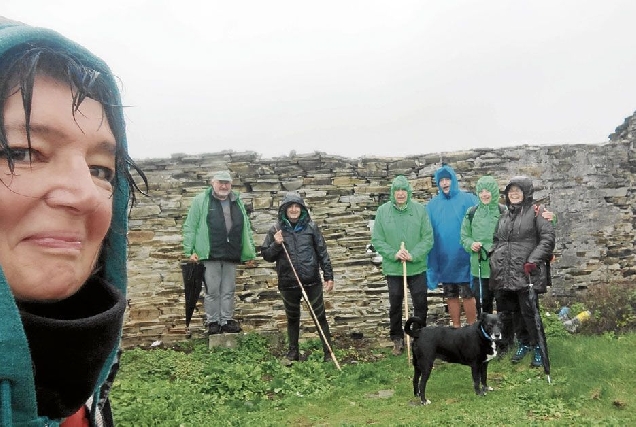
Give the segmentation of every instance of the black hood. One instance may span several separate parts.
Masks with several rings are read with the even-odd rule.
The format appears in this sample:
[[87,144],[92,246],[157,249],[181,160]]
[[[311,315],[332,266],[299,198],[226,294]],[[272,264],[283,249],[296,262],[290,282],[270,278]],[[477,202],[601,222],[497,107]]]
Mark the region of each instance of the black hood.
[[526,176],[516,176],[511,178],[509,182],[506,186],[504,192],[505,199],[507,207],[511,205],[508,194],[510,187],[514,185],[519,187],[523,192],[523,198],[522,205],[531,205],[533,202],[533,195],[534,191],[533,186],[532,179]]
[[279,220],[281,220],[286,217],[286,210],[289,205],[293,203],[297,203],[301,206],[302,212],[301,217],[309,216],[308,210],[301,196],[297,193],[287,193],[280,205],[278,212],[278,216]]

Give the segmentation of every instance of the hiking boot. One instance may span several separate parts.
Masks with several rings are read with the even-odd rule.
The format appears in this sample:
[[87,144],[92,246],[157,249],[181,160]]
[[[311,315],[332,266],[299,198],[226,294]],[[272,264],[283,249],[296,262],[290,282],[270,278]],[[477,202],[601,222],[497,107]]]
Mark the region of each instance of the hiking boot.
[[512,356],[511,361],[512,363],[516,363],[520,362],[530,351],[532,349],[528,346],[523,344],[519,344],[518,348],[515,354]]
[[290,347],[288,352],[286,356],[286,359],[290,361],[299,361],[299,351],[298,347]]
[[392,350],[392,354],[396,356],[403,354],[404,348],[404,342],[403,338],[395,338],[392,340],[394,345]]
[[534,350],[534,353],[532,361],[530,366],[535,368],[542,367],[543,365],[542,357],[538,346],[536,346]]
[[212,335],[219,334],[221,331],[221,327],[218,322],[210,322],[208,325],[208,335]]
[[237,321],[233,320],[228,320],[226,324],[222,326],[221,327],[221,332],[226,333],[238,333],[242,331],[242,330]]

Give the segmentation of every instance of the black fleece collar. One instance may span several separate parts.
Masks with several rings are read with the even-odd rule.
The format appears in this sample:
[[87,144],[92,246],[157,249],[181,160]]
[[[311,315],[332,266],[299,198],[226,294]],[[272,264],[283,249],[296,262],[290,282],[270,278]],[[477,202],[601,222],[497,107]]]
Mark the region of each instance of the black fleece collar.
[[54,303],[18,303],[20,313],[30,349],[34,372],[39,415],[51,418],[63,418],[76,412],[92,394],[100,372],[108,356],[116,344],[121,332],[122,322],[126,304],[123,295],[111,285],[99,278],[93,277],[76,294],[62,301]]

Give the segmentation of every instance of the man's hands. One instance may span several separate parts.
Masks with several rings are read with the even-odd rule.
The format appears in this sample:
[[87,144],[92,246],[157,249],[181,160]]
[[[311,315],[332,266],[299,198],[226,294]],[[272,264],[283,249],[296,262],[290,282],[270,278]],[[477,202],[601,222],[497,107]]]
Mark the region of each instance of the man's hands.
[[197,254],[196,253],[192,253],[189,259],[192,262],[197,262],[198,260],[199,259]]
[[525,263],[523,267],[524,271],[524,272],[528,277],[531,273],[531,272],[537,269],[537,265],[534,263]]
[[323,287],[325,292],[330,292],[333,290],[334,286],[334,282],[333,280],[329,280],[324,282]]
[[274,240],[276,244],[280,245],[283,243],[283,239],[282,230],[278,230],[274,235]]
[[399,249],[395,256],[395,259],[403,262],[408,261],[412,261],[412,257],[408,251],[409,250],[403,249]]
[[479,251],[482,247],[482,243],[480,242],[473,242],[471,246],[471,250],[474,252],[479,252]]

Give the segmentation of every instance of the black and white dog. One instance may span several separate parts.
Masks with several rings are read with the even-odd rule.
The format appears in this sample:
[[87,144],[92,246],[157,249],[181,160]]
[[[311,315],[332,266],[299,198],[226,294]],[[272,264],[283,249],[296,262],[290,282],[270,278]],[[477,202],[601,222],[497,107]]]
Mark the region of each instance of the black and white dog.
[[502,338],[502,324],[497,314],[482,313],[473,325],[456,328],[443,326],[439,327],[420,327],[423,323],[418,317],[410,317],[406,322],[404,328],[405,333],[414,338],[412,356],[414,369],[413,384],[414,395],[420,397],[421,403],[425,405],[431,402],[425,398],[426,385],[431,373],[435,359],[439,358],[447,362],[464,364],[471,367],[474,389],[478,395],[484,395],[489,390],[493,390],[487,386],[487,372],[488,362],[496,356],[496,342]]

